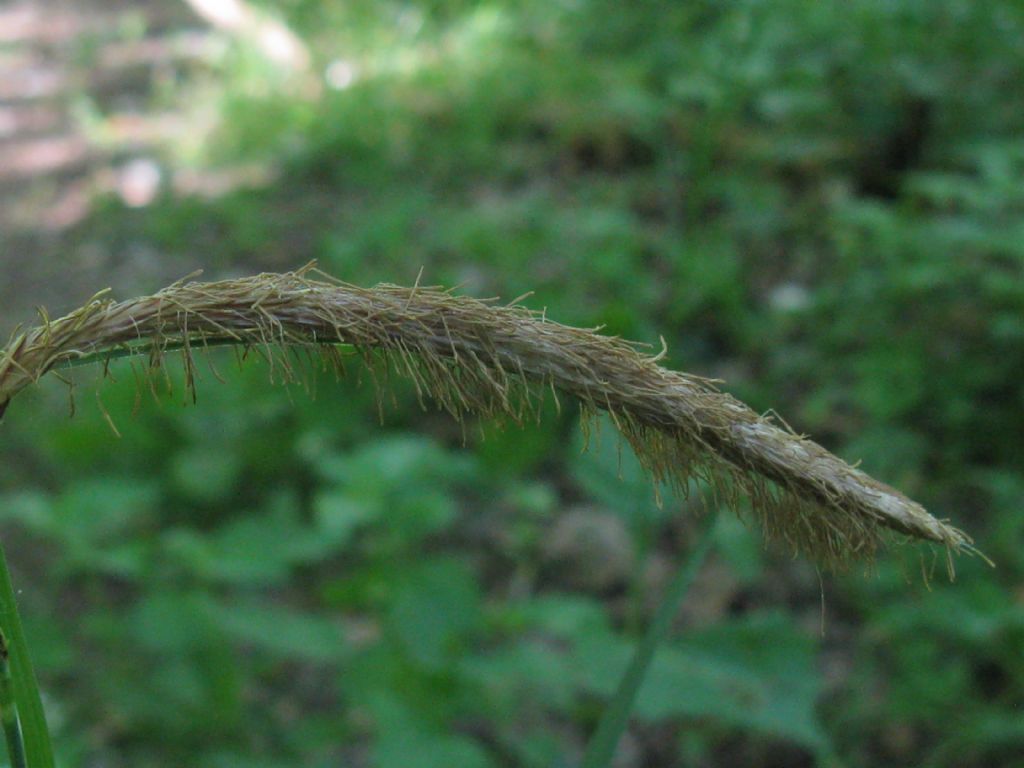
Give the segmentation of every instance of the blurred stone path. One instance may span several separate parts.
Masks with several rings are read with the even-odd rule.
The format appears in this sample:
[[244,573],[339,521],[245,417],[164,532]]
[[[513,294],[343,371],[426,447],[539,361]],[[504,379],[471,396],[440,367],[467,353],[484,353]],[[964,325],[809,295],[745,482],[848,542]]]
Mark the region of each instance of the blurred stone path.
[[154,91],[176,79],[183,68],[200,65],[216,53],[221,42],[184,2],[23,0],[0,5],[0,334],[6,336],[17,322],[33,321],[34,306],[45,303],[54,313],[66,310],[97,288],[96,274],[108,274],[114,284],[121,256],[105,253],[74,237],[73,228],[87,217],[98,196],[114,194],[128,206],[145,206],[158,192],[163,176],[155,152],[160,143],[182,129],[181,118],[172,112],[153,111]]

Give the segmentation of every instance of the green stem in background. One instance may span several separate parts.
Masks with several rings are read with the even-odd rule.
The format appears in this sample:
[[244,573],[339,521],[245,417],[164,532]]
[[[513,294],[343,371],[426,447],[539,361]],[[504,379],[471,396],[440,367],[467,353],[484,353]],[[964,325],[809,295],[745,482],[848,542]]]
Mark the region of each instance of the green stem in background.
[[620,681],[614,696],[603,713],[597,729],[589,743],[581,768],[606,768],[610,766],[617,746],[626,727],[638,693],[652,662],[658,647],[669,634],[673,621],[685,596],[694,580],[712,545],[717,518],[717,513],[709,522],[701,538],[672,582],[647,632],[637,647],[628,667]]
[[[36,679],[29,656],[29,651],[22,627],[4,552],[0,545],[0,631],[4,640],[3,662],[0,666],[0,708],[12,768],[54,768],[52,747]],[[8,706],[9,700],[14,706]]]
[[8,752],[9,762],[12,768],[26,768],[26,761],[23,736],[15,700],[14,687],[9,661],[9,650],[6,638],[2,630],[0,630],[0,720],[4,733]]

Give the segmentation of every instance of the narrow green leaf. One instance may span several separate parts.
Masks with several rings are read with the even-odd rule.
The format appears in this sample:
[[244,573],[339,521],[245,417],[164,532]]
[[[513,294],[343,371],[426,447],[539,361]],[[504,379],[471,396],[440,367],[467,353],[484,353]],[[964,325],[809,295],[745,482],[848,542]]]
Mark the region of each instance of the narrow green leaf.
[[680,604],[697,574],[712,544],[716,518],[712,518],[702,537],[671,584],[647,632],[638,645],[630,664],[620,682],[613,698],[607,707],[589,744],[582,764],[583,768],[606,768],[611,765],[617,745],[626,727],[638,693],[653,660],[658,647],[668,634]]
[[16,707],[21,719],[28,768],[53,768],[54,761],[51,743],[34,671],[30,662],[28,645],[25,638],[2,546],[0,546],[0,625],[9,642],[10,661]]
[[0,631],[0,716],[7,746],[8,759],[12,768],[27,768],[24,749],[24,740],[21,729],[20,721],[16,706],[9,662],[9,650],[6,638]]

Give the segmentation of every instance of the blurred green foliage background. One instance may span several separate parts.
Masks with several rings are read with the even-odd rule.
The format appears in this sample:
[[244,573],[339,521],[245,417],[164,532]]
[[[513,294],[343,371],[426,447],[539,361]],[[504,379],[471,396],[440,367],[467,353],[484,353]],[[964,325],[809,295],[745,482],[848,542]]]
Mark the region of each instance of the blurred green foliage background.
[[[101,71],[108,47],[161,39],[172,50],[197,29],[212,52],[134,66],[137,117],[173,116],[172,129],[147,142],[120,138],[123,104],[87,79],[66,97],[77,126],[114,169],[155,169],[156,187],[140,199],[91,175],[89,211],[56,232],[24,224],[0,232],[6,309],[0,309],[2,331],[30,318],[18,298],[68,310],[107,284],[147,293],[201,265],[209,278],[300,266],[311,258],[344,281],[447,284],[477,296],[518,297],[554,319],[669,347],[671,367],[727,380],[726,388],[760,410],[776,409],[790,424],[969,531],[998,568],[962,558],[949,585],[942,553],[894,548],[864,571],[821,575],[730,518],[644,690],[617,766],[1024,766],[1024,7],[1012,0],[613,2],[606,0],[267,0],[249,10],[265,23],[285,25],[304,48],[289,65],[253,36],[206,24],[188,9],[114,8],[119,23],[81,33],[68,48],[81,72]],[[574,765],[662,590],[699,529],[697,498],[657,505],[639,469],[607,428],[586,453],[571,407],[522,430],[450,423],[397,382],[381,422],[370,382],[314,376],[316,395],[268,386],[266,367],[214,355],[225,385],[206,374],[197,406],[184,407],[184,394],[139,399],[129,365],[112,365],[114,379],[97,388],[94,371],[79,375],[77,416],[67,419],[66,389],[53,379],[15,402],[0,432],[0,521],[63,766],[346,766],[483,768]]]

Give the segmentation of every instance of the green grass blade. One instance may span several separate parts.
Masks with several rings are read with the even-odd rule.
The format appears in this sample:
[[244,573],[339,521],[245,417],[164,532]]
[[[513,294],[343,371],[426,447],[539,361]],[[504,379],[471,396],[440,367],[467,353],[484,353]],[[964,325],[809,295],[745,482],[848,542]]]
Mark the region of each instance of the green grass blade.
[[29,651],[22,627],[3,548],[0,545],[0,626],[9,643],[9,660],[16,711],[20,716],[27,768],[53,768],[54,762],[52,747],[36,679],[29,656]]
[[13,680],[11,676],[9,660],[9,649],[5,634],[0,630],[0,719],[4,733],[9,761],[11,768],[27,768],[23,736],[15,700]]
[[668,635],[679,607],[711,547],[717,517],[713,517],[701,538],[672,582],[646,634],[638,645],[629,665],[619,684],[615,694],[603,714],[597,729],[588,746],[581,768],[606,768],[610,766],[617,746],[626,727],[638,693],[659,645]]

